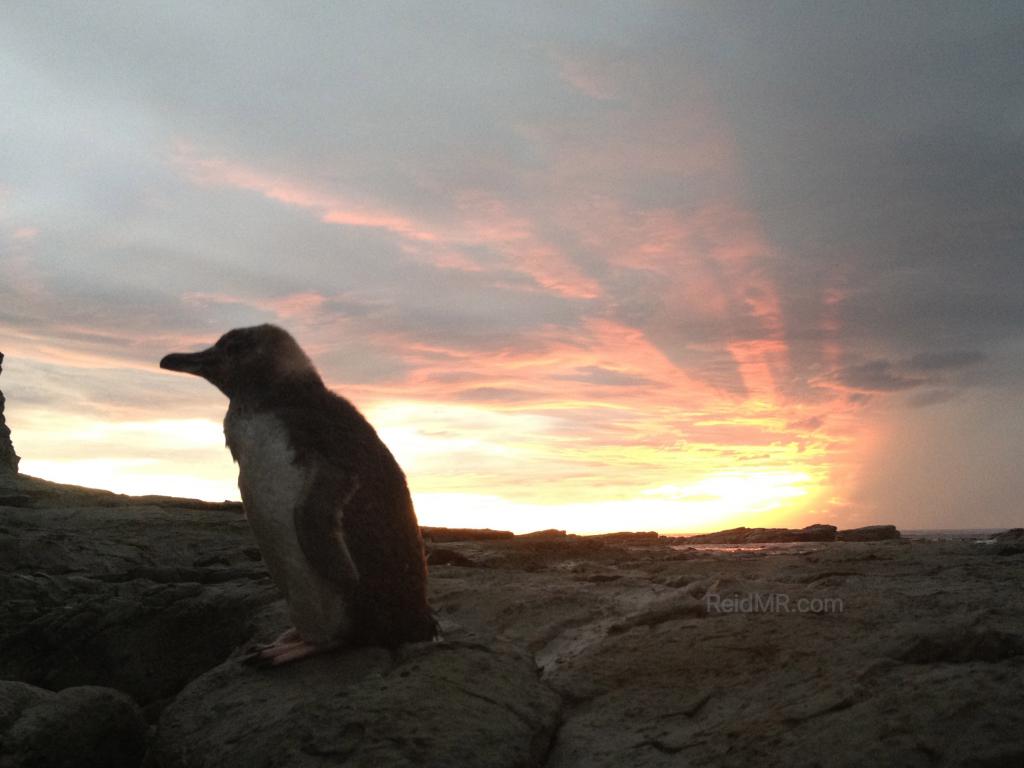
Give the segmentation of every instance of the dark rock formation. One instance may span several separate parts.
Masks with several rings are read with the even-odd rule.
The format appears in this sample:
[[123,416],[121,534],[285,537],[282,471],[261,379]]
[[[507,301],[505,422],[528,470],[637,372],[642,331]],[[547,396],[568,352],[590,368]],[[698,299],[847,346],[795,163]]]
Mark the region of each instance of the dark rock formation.
[[651,531],[620,531],[610,533],[593,535],[588,538],[613,542],[652,542],[660,540],[660,536],[657,532]]
[[1013,528],[996,534],[992,537],[996,542],[1003,543],[1017,543],[1024,542],[1024,528]]
[[0,507],[0,644],[0,678],[14,679],[53,689],[84,685],[106,685],[130,694],[153,714],[190,680],[221,661],[256,631],[255,616],[279,598],[261,562],[253,560],[247,549],[252,544],[247,522],[240,516],[217,511],[167,510],[154,507],[19,509]]
[[765,530],[763,529],[752,529],[745,527],[739,527],[737,528],[724,530],[706,534],[700,534],[684,537],[680,537],[679,542],[699,544],[700,543],[717,544],[741,544],[746,542],[749,535],[755,530]]
[[996,534],[992,537],[994,541],[994,545],[992,549],[993,554],[1004,556],[1011,556],[1024,554],[1024,528],[1015,528]]
[[836,526],[824,524],[815,524],[801,529],[766,529],[762,531],[755,531],[748,539],[748,543],[776,543],[834,541],[836,537]]
[[819,542],[835,541],[837,533],[835,525],[815,524],[801,529],[767,528],[752,528],[742,527],[706,534],[682,537],[676,541],[680,543],[691,544],[711,544],[736,545],[762,543]]
[[429,566],[450,565],[473,567],[475,564],[473,560],[464,554],[453,549],[432,545],[426,548],[427,562]]
[[19,682],[1,681],[0,686],[0,768],[75,766],[79,768],[109,768],[113,766],[139,766],[145,752],[148,728],[136,705],[125,694],[104,687],[70,687],[56,693]]
[[509,531],[486,529],[473,529],[434,527],[422,526],[421,530],[424,540],[439,542],[466,541],[479,541],[501,539],[510,539],[514,537],[513,533]]
[[242,513],[242,503],[233,501],[213,502],[195,499],[179,498],[156,495],[130,496],[109,491],[53,482],[21,474],[15,475],[0,471],[0,506],[43,509],[47,508],[136,507],[152,507],[197,510],[218,510]]
[[892,525],[873,525],[853,529],[841,530],[836,535],[837,540],[842,541],[878,541],[896,539],[902,538],[900,532]]
[[[4,413],[5,399],[1,390],[0,392],[0,472],[10,472],[17,473],[20,457],[15,453],[11,438],[11,433],[5,422]],[[3,353],[0,353],[0,373],[2,373],[2,365],[4,357]]]
[[[0,676],[20,681],[0,686],[0,766],[139,766],[144,717],[151,724],[145,768],[336,765],[658,766],[675,765],[1024,765],[1024,592],[1024,557],[995,557],[976,541],[905,541],[899,546],[844,541],[733,552],[717,547],[685,547],[670,539],[599,539],[581,536],[499,537],[434,544],[429,589],[444,641],[400,648],[341,650],[278,668],[253,669],[237,661],[248,644],[273,638],[288,624],[284,605],[266,574],[244,518],[229,508],[129,504],[125,499],[5,474],[0,484],[27,499],[20,508],[0,502]],[[831,526],[812,526],[795,534],[827,538]],[[751,607],[722,611],[725,598]]]
[[253,768],[283,766],[298,768],[326,765],[512,767],[542,764],[558,721],[559,698],[538,679],[532,659],[521,651],[496,649],[457,643],[426,643],[402,647],[395,658],[385,649],[369,649],[320,656],[276,669],[256,669],[231,661],[194,680],[162,715],[150,759],[159,768]]
[[895,644],[892,653],[892,657],[909,664],[962,663],[980,662],[995,663],[1024,655],[1024,634],[997,630],[987,627],[975,627],[968,624],[954,624],[925,632],[914,633],[908,638],[903,638]]
[[536,538],[544,539],[551,538],[564,538],[568,535],[565,530],[557,529],[544,529],[523,534],[520,534],[517,538],[523,539]]

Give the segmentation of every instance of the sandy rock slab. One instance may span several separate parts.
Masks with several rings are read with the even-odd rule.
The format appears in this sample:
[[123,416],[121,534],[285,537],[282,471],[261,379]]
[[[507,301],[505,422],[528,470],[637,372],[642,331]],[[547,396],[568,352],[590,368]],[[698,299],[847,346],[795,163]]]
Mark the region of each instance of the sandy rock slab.
[[460,766],[464,768],[542,765],[558,723],[559,697],[541,682],[531,658],[513,649],[496,650],[470,644],[445,642],[406,646],[395,653],[373,648],[320,656],[278,668],[252,668],[232,659],[191,683],[163,713],[146,765],[150,768],[257,768],[338,765],[352,766]]
[[48,691],[21,682],[1,681],[0,686],[0,768],[115,768],[138,765],[145,751],[147,726],[137,706],[124,694],[108,688],[89,686],[67,688],[59,692]]
[[[880,766],[1024,766],[1024,599],[1019,588],[1024,560],[1000,556],[977,544],[886,543],[839,543],[817,551],[752,558],[735,555],[712,562],[697,559],[668,564],[656,577],[666,584],[703,585],[709,563],[715,571],[714,592],[724,595],[784,595],[792,601],[787,608],[764,606],[729,612],[716,609],[693,615],[646,609],[642,622],[623,617],[598,640],[580,634],[580,643],[562,643],[560,652],[546,667],[545,679],[565,700],[564,718],[546,768],[591,768],[695,766],[817,766],[857,768]],[[804,601],[808,610],[788,610]]]

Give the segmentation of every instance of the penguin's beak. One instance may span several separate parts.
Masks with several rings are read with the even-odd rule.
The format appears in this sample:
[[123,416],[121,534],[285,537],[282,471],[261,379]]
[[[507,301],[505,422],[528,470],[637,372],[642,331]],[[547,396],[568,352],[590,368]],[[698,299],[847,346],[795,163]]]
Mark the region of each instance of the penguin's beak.
[[194,353],[174,353],[166,355],[159,363],[160,367],[164,369],[192,374],[205,378],[209,378],[209,374],[215,370],[220,362],[220,356],[216,348],[211,347],[205,350]]

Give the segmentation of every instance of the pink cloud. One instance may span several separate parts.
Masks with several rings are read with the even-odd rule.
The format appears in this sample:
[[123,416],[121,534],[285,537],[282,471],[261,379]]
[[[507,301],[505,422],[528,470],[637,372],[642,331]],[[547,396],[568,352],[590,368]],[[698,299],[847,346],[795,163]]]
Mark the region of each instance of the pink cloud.
[[593,99],[601,101],[612,101],[620,97],[622,90],[622,80],[621,73],[616,73],[614,65],[593,57],[587,59],[581,56],[555,52],[551,55],[557,67],[559,78],[575,90]]
[[327,193],[283,177],[263,172],[248,166],[220,158],[202,155],[186,143],[178,142],[172,156],[173,162],[185,171],[186,175],[196,183],[209,186],[223,186],[255,192],[283,204],[311,210],[317,213],[322,221],[346,226],[384,229],[406,238],[428,240],[435,239],[434,235],[418,226],[411,220],[388,211],[352,202],[332,193]]
[[467,247],[486,247],[500,254],[505,268],[529,276],[539,288],[567,297],[592,298],[601,292],[598,283],[585,275],[564,254],[537,236],[529,219],[515,216],[497,199],[479,192],[455,193],[451,202],[453,213],[448,221],[428,222],[384,208],[357,203],[302,183],[221,158],[203,155],[186,143],[178,142],[171,159],[195,183],[208,186],[221,186],[255,192],[283,204],[313,211],[326,224],[380,229],[394,234],[405,252],[441,268],[475,272],[484,271],[463,248]]

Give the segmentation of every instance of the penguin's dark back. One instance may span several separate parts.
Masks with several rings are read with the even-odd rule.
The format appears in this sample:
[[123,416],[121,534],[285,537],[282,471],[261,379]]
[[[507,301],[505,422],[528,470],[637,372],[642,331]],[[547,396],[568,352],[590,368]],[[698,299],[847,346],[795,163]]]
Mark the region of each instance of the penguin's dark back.
[[342,531],[359,574],[359,588],[353,596],[353,644],[396,645],[402,642],[431,639],[436,629],[426,601],[427,575],[422,541],[405,475],[372,426],[353,404],[316,381],[278,393],[273,409],[286,425],[297,463],[321,465],[331,478],[332,492],[337,500],[348,499],[342,510]]

